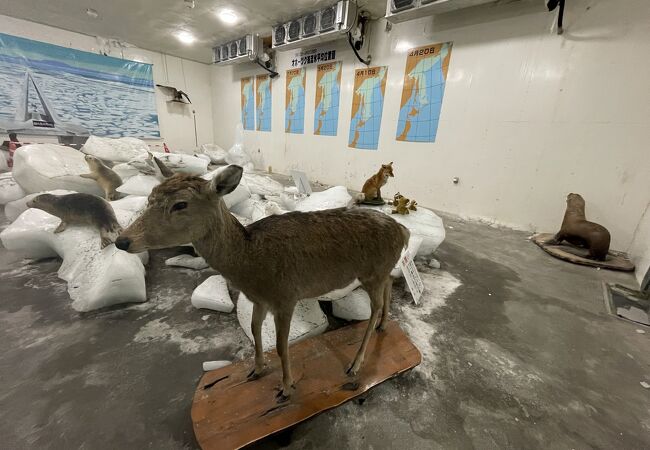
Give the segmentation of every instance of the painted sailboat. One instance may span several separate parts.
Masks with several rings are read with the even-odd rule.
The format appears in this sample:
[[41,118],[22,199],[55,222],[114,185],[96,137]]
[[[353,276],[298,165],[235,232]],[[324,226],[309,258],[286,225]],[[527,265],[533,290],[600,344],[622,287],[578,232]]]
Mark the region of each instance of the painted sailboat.
[[[8,133],[15,133],[19,135],[36,135],[57,136],[60,143],[78,143],[87,139],[89,135],[89,131],[80,125],[63,122],[59,117],[30,71],[26,71],[24,80],[18,100],[14,120],[4,121],[0,120],[0,128]],[[33,88],[37,98],[41,105],[40,111],[33,106],[30,108],[29,100],[30,88]]]

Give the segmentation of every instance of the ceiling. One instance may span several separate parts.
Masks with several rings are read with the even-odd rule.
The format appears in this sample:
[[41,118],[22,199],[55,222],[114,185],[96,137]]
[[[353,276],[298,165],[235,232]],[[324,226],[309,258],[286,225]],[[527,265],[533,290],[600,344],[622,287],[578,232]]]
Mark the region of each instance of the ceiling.
[[[211,47],[251,32],[259,33],[263,36],[271,35],[271,26],[299,15],[333,4],[337,0],[196,0],[194,9],[188,8],[183,0],[5,0],[0,0],[0,14],[27,20],[89,35],[118,40],[145,49],[157,51],[209,64],[212,59]],[[359,6],[369,11],[373,17],[383,17],[385,9],[386,0],[359,0]],[[234,25],[223,24],[215,13],[225,8],[235,11],[241,19]],[[192,44],[186,45],[177,40],[173,33],[182,30],[190,31],[198,39]],[[87,7],[97,11],[99,17],[93,18],[86,13]]]

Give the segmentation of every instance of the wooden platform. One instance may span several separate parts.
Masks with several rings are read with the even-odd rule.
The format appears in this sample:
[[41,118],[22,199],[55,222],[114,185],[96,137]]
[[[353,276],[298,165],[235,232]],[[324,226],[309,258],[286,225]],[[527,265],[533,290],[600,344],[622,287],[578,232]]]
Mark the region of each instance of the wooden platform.
[[[274,349],[266,353],[268,368],[265,376],[255,381],[247,381],[247,375],[253,367],[253,359],[242,361],[205,374],[200,381],[195,393],[191,414],[195,435],[200,446],[205,450],[216,449],[220,450],[237,449],[296,424],[324,411],[335,407],[365,392],[374,386],[420,364],[421,356],[418,350],[395,322],[390,322],[385,332],[374,334],[369,342],[364,365],[357,379],[353,380],[344,373],[357,351],[367,325],[365,321],[308,339],[290,346],[290,354],[296,386],[295,392],[289,402],[278,404],[275,400],[281,385],[281,374],[280,363]],[[351,381],[358,381],[358,387],[355,391],[349,386]]]
[[532,236],[531,240],[546,252],[555,257],[572,263],[594,267],[597,267],[611,270],[626,271],[633,271],[635,267],[634,265],[625,254],[620,252],[610,251],[605,261],[600,261],[589,258],[587,249],[575,246],[565,242],[558,245],[550,245],[545,243],[555,236],[549,233],[542,233]]

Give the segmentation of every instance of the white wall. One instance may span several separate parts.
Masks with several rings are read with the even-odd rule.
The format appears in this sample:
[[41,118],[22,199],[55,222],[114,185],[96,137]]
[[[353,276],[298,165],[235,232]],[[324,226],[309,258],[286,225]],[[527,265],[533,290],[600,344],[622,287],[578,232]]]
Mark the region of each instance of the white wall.
[[[575,0],[567,3],[564,35],[558,36],[553,28],[556,14],[545,11],[542,0],[527,0],[496,6],[490,5],[395,25],[390,33],[384,30],[385,22],[380,19],[371,29],[370,49],[374,65],[389,65],[379,149],[375,151],[347,148],[354,69],[363,67],[341,40],[336,55],[344,62],[338,136],[313,136],[315,66],[309,66],[307,73],[305,135],[284,134],[285,75],[293,52],[277,53],[280,75],[273,85],[273,132],[245,132],[245,144],[264,156],[264,167],[271,165],[274,171],[286,172],[295,167],[305,171],[314,179],[358,189],[382,162],[394,161],[396,176],[383,192],[388,196],[397,191],[417,199],[421,205],[470,217],[483,218],[522,229],[556,231],[561,221],[567,192],[579,192],[587,199],[587,216],[611,229],[614,248],[628,250],[636,227],[650,196],[650,159],[648,153],[650,134],[650,3],[646,0]],[[453,48],[436,143],[407,143],[394,140],[405,65],[405,53],[399,48],[453,40]],[[263,72],[251,65],[214,67],[212,80],[216,143],[226,147],[232,144],[235,125],[240,119],[240,77]],[[458,186],[451,183],[453,176],[461,177]]]
[[639,223],[634,233],[631,249],[631,255],[636,267],[636,276],[639,284],[641,284],[645,275],[650,269],[650,202],[649,202]]
[[210,76],[210,66],[163,54],[131,47],[127,48],[105,47],[97,38],[23,20],[0,15],[0,32],[71,48],[97,53],[99,48],[110,50],[110,56],[153,64],[153,76],[156,83],[169,84],[188,93],[194,104],[187,106],[167,103],[168,98],[156,87],[156,101],[162,142],[166,142],[173,151],[183,150],[190,151],[195,148],[195,137],[192,110],[196,110],[198,144],[211,143],[213,139],[213,127]]

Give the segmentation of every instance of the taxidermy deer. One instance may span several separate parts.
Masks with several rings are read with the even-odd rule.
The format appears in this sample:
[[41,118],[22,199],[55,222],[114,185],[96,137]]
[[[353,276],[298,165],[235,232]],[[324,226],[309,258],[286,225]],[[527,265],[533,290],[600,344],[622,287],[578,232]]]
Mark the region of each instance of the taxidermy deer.
[[409,231],[384,213],[358,208],[348,209],[344,208],[313,212],[294,212],[266,217],[245,227],[229,212],[222,197],[235,189],[241,179],[243,168],[232,164],[220,172],[210,181],[184,174],[176,174],[153,189],[146,209],[116,240],[117,248],[133,253],[180,245],[191,241],[199,254],[215,269],[246,295],[254,304],[251,326],[255,345],[255,365],[249,376],[251,380],[263,376],[265,368],[261,334],[262,322],[269,311],[273,314],[276,328],[276,349],[282,364],[282,389],[278,394],[278,402],[286,401],[294,390],[294,382],[289,361],[288,340],[291,319],[297,301],[312,298],[346,286],[358,278],[371,300],[371,316],[360,347],[346,373],[355,377],[362,366],[367,345],[374,329],[383,330],[387,321],[392,287],[391,271],[409,240]]

